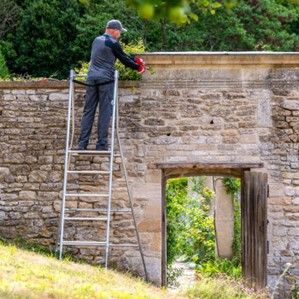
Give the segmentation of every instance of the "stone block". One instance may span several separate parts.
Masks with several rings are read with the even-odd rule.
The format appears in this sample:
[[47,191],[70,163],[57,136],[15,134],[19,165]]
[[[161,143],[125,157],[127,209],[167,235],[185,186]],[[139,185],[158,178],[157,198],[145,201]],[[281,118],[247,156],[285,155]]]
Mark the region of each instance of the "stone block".
[[[284,189],[284,185],[281,183],[269,183],[269,196],[272,197],[283,197],[285,194]],[[286,191],[289,192],[289,191],[290,190]]]
[[297,98],[293,98],[295,99],[285,99],[282,104],[281,106],[286,109],[291,110],[299,110],[299,99]]
[[36,170],[32,171],[29,175],[29,182],[40,182],[38,183],[46,182],[46,181],[48,177],[48,173],[47,171],[39,170]]
[[20,191],[19,194],[19,200],[23,200],[30,201],[35,200],[37,199],[37,195],[35,191]]

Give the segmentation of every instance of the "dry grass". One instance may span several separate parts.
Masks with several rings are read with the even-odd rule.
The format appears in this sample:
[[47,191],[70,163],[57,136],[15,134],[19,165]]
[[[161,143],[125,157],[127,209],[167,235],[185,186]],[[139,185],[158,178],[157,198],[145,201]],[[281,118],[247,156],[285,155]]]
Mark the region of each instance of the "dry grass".
[[195,286],[185,292],[185,295],[171,292],[158,288],[146,283],[140,279],[135,278],[128,274],[124,274],[98,267],[66,260],[60,261],[50,255],[40,254],[27,250],[21,249],[13,245],[1,242],[0,238],[0,298],[11,299],[67,299],[82,299],[86,298],[97,299],[109,299],[113,298],[118,299],[142,299],[153,298],[181,299],[185,298],[220,299],[239,299],[267,298],[262,295],[251,294],[236,281],[221,277],[216,279],[208,278],[203,278],[199,279]]
[[103,268],[67,261],[59,261],[53,257],[45,256],[28,251],[19,249],[13,245],[5,245],[0,243],[0,298],[11,299],[21,298],[23,299],[28,298],[48,299],[57,298],[61,299],[68,298],[74,299],[79,298],[90,298],[95,299],[118,298],[122,299],[133,298],[139,299],[154,298],[182,298],[181,296],[171,295],[166,291],[145,283],[139,279],[134,278],[129,275],[121,274],[114,271],[101,269]]

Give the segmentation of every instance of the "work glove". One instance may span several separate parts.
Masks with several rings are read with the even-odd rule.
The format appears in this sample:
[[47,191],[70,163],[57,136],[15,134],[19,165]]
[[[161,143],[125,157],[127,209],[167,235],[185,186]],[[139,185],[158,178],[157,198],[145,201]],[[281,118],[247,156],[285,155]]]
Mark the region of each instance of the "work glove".
[[142,74],[145,72],[145,65],[143,64],[141,65],[139,65],[138,72]]
[[145,72],[145,65],[144,61],[141,57],[136,55],[134,59],[135,63],[137,63],[139,66],[138,72],[142,74],[143,73]]

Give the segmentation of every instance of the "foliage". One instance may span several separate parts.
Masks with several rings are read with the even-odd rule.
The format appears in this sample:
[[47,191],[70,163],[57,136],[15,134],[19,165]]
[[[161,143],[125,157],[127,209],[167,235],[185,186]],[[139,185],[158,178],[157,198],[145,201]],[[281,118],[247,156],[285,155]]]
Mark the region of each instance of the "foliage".
[[168,180],[166,189],[167,211],[167,243],[168,253],[167,251],[168,264],[171,265],[176,258],[183,255],[187,260],[195,262],[197,272],[210,276],[214,276],[223,273],[233,277],[241,277],[241,220],[240,201],[237,196],[240,190],[240,180],[238,179],[229,177],[224,179],[225,184],[230,194],[233,194],[234,204],[234,227],[233,256],[232,260],[216,258],[215,252],[214,219],[210,215],[211,201],[214,196],[213,192],[205,186],[205,177],[196,177],[190,179],[192,190],[197,196],[191,198],[188,194],[188,178],[183,178]]
[[214,278],[207,277],[201,276],[198,280],[194,286],[187,291],[188,297],[193,299],[197,298],[212,299],[247,299],[266,299],[270,297],[265,293],[253,293],[253,291],[244,287],[242,280],[234,278],[230,278],[225,276],[221,276]]
[[215,277],[215,275],[220,274],[222,273],[234,278],[240,278],[242,274],[241,268],[239,262],[241,261],[236,257],[231,260],[223,258],[224,259],[216,258],[215,260],[211,260],[206,262],[201,265],[198,266],[197,271],[197,272],[205,274],[206,276]]
[[191,21],[198,21],[198,15],[193,11],[198,10],[208,12],[213,15],[216,11],[218,9],[223,6],[227,8],[231,8],[235,5],[237,1],[231,0],[218,1],[210,0],[175,0],[171,1],[155,0],[127,0],[127,3],[132,6],[135,7],[141,17],[145,19],[150,19],[154,18],[158,19],[165,18],[174,23],[179,24],[189,23]]
[[0,78],[4,78],[4,79],[9,77],[9,71],[7,67],[4,55],[2,54],[1,47],[0,48]]
[[149,32],[156,32],[149,37],[145,36],[147,40],[145,44],[149,46],[152,51],[164,50],[181,51],[253,51],[259,50],[282,51],[297,51],[299,46],[299,7],[291,4],[283,3],[277,0],[255,1],[242,1],[233,10],[219,9],[216,15],[212,16],[209,13],[198,10],[199,21],[190,23],[183,26],[178,26],[165,22],[157,22],[151,21],[147,27]]
[[292,288],[291,291],[291,299],[299,299],[299,284],[297,284],[295,283]]
[[[126,67],[118,61],[116,63],[116,69],[118,69],[120,76],[120,80],[140,80],[142,76],[142,75],[137,72],[137,71]],[[135,55],[136,54],[140,54],[144,53],[144,46],[140,40],[137,44],[130,44],[124,45],[124,47],[123,48],[126,53]]]
[[240,193],[241,187],[241,180],[237,178],[231,177],[226,177],[222,180],[226,188],[227,193],[232,195],[234,203],[234,231],[233,248],[234,258],[238,261],[238,265],[240,265],[241,257],[241,206],[240,199],[238,198]]
[[[140,74],[135,70],[130,69],[126,67],[118,61],[116,63],[116,68],[119,72],[119,79],[122,80],[140,80],[141,78],[141,74]],[[123,45],[123,50],[128,54],[134,54],[132,55],[144,53],[144,47],[141,41],[136,44],[131,44]],[[85,74],[89,71],[88,70],[89,63],[82,63],[81,67],[75,69],[76,72],[81,74]]]
[[[78,61],[78,56],[72,49],[72,44],[77,34],[76,23],[78,22],[80,14],[80,7],[76,0],[54,0],[50,1],[34,0],[26,0],[23,9],[20,14],[20,21],[15,33],[9,33],[6,40],[13,44],[14,56],[7,57],[11,69],[17,73],[22,74],[33,74],[36,76],[54,76],[60,78],[65,77],[68,73],[69,68]],[[7,54],[13,54],[12,51]]]
[[[188,178],[180,178],[168,180],[166,190],[166,198],[167,204],[166,208],[167,212],[167,261],[170,265],[178,256],[185,255],[187,260],[195,262],[197,264],[201,264],[209,260],[213,260],[215,256],[214,227],[213,217],[209,216],[208,212],[207,199],[205,198],[193,198],[188,196],[187,191]],[[210,191],[205,190],[204,193],[210,195]]]
[[241,185],[241,180],[233,177],[224,177],[222,181],[226,188],[226,192],[229,194],[230,194],[235,197],[236,197],[237,193],[241,192],[240,191]]
[[0,3],[0,38],[1,38],[10,30],[16,27],[19,13],[20,12],[20,8],[14,1],[10,0],[1,0]]
[[[299,51],[299,9],[298,0],[279,0],[251,1],[239,0],[237,5],[230,9],[225,8],[224,1],[208,0],[185,1],[177,0],[172,1],[146,0],[130,1],[133,6],[129,6],[125,0],[114,1],[106,0],[55,0],[51,1],[33,0],[3,0],[0,5],[11,4],[15,9],[9,24],[2,33],[1,47],[10,73],[39,77],[50,76],[58,78],[66,78],[70,68],[76,67],[89,60],[91,44],[96,35],[102,34],[109,19],[115,18],[120,19],[128,30],[121,38],[123,44],[138,44],[141,40],[146,51],[251,51],[259,50],[282,51]],[[184,12],[189,21],[182,25],[178,25],[172,22],[168,14],[159,14],[168,9],[176,8],[181,6],[189,8]],[[140,7],[145,4],[149,7],[153,2],[155,18],[149,18],[143,19],[140,15]],[[218,3],[217,13],[212,16],[211,3]],[[181,20],[173,14],[175,20]],[[162,9],[163,4],[168,7]]]

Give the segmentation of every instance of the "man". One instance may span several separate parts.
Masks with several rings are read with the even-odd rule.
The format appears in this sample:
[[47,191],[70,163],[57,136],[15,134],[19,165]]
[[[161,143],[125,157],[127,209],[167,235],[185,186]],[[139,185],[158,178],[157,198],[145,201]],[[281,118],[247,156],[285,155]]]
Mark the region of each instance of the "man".
[[107,142],[109,124],[112,112],[112,105],[114,85],[115,60],[119,59],[122,64],[141,73],[145,72],[145,66],[142,59],[138,58],[133,59],[124,52],[117,40],[120,38],[122,32],[127,31],[118,20],[110,20],[107,24],[105,33],[102,35],[95,38],[92,45],[91,56],[91,60],[87,76],[86,102],[85,103],[81,125],[81,131],[78,144],[78,150],[84,150],[87,148],[97,106],[99,104],[98,136],[98,140],[96,146],[96,150],[108,151],[108,140]]

